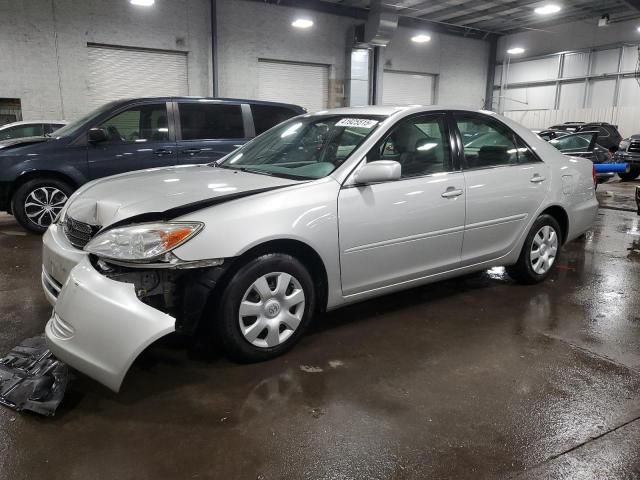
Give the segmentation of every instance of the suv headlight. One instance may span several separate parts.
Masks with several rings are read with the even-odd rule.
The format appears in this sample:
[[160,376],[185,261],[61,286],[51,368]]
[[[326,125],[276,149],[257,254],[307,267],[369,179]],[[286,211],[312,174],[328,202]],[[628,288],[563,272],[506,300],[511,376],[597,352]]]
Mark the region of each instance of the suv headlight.
[[630,144],[630,139],[623,139],[619,144],[619,149],[625,151],[626,151]]
[[204,224],[197,222],[161,222],[155,223],[138,224],[109,230],[96,236],[83,249],[100,257],[115,260],[144,263],[156,260],[189,240],[202,230]]

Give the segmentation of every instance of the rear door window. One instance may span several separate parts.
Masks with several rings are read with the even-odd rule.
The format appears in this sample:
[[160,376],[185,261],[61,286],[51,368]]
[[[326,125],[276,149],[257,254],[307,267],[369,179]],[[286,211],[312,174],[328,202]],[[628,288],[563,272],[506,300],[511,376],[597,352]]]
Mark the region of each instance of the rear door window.
[[208,103],[205,102],[201,103],[179,103],[178,106],[180,114],[180,123],[182,135],[182,140],[239,139],[245,138],[243,118],[241,107],[239,104],[230,104]]
[[255,128],[256,136],[283,122],[297,115],[297,113],[290,109],[282,106],[262,105],[251,105],[251,109]]

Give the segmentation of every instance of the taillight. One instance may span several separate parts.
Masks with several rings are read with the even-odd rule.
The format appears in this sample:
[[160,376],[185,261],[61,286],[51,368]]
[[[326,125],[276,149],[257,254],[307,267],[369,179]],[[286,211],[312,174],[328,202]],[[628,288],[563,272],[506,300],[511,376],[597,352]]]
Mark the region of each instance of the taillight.
[[595,166],[593,166],[592,171],[592,175],[594,186],[595,187],[597,187],[597,179],[596,170]]

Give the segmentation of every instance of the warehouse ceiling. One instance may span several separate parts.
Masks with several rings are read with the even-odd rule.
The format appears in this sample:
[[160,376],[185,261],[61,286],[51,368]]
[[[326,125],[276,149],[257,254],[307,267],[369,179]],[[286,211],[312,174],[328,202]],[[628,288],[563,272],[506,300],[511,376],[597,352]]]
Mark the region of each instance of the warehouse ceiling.
[[[383,8],[409,18],[487,32],[503,34],[533,29],[540,30],[553,25],[574,21],[590,19],[608,14],[611,22],[640,18],[640,0],[560,0],[554,1],[496,0],[382,0]],[[324,2],[354,9],[368,9],[372,0],[323,0]],[[563,8],[560,12],[547,15],[535,14],[534,9],[553,2]]]

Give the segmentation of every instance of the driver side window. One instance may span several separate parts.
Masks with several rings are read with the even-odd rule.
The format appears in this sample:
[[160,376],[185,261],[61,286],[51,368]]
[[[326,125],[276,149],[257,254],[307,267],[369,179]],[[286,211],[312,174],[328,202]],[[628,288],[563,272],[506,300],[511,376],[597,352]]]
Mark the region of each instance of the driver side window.
[[401,166],[401,178],[415,177],[451,171],[450,146],[443,117],[436,117],[432,115],[409,118],[399,122],[387,136],[373,148],[368,157],[368,161],[383,160],[393,160],[399,162]]
[[98,128],[102,129],[106,133],[109,143],[141,143],[155,141],[168,141],[169,138],[166,105],[163,103],[137,106],[120,113],[99,125]]

